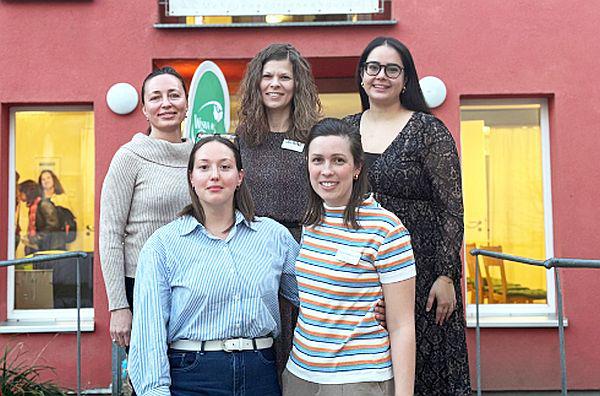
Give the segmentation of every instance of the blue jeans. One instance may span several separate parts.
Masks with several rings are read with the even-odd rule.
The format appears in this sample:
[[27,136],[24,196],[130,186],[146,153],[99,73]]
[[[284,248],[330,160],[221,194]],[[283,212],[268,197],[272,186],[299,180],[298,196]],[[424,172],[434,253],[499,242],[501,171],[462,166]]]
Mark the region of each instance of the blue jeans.
[[170,367],[171,383],[170,391],[172,396],[199,396],[203,395],[212,396],[282,396],[278,382],[275,363],[275,355],[272,348],[262,350],[235,352],[214,351],[210,352],[194,352],[169,349],[168,354]]

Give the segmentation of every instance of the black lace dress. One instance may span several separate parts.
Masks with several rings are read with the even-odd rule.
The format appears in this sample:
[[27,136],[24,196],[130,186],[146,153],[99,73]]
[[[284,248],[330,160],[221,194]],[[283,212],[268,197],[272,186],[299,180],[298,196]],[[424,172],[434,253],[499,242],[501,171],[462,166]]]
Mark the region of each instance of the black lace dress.
[[[417,346],[416,361],[415,395],[470,395],[471,391],[465,333],[465,326],[461,290],[461,259],[460,254],[463,237],[463,211],[460,164],[455,143],[451,135],[443,123],[432,115],[421,113],[414,113],[406,125],[383,153],[373,160],[368,170],[369,182],[377,201],[398,216],[410,232],[417,268],[415,313]],[[435,325],[435,305],[429,313],[425,311],[428,294],[434,282],[441,275],[446,275],[454,280],[457,302],[456,310],[445,324],[441,326]],[[344,118],[348,122],[360,128],[361,113]]]

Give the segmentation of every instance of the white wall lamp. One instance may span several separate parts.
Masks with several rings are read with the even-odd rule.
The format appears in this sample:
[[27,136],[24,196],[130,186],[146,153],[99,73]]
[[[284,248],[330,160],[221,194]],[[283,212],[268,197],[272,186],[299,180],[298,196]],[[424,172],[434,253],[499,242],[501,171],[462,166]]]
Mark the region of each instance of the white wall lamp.
[[115,113],[121,115],[125,115],[130,113],[137,107],[138,101],[138,94],[135,88],[130,83],[116,83],[109,88],[106,95],[106,101],[109,108]]
[[419,83],[424,96],[425,100],[427,104],[430,108],[434,108],[438,107],[445,101],[447,92],[446,87],[443,81],[437,77],[431,76],[427,76],[420,79]]

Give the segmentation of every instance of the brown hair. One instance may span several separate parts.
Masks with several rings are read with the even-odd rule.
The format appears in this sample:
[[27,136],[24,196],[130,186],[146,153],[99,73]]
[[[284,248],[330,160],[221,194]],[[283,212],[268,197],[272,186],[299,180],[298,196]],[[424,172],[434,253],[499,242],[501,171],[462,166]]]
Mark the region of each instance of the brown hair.
[[53,180],[54,186],[54,190],[55,194],[59,195],[64,193],[64,189],[58,178],[55,173],[51,170],[47,169],[45,169],[40,172],[40,174],[38,178],[38,183],[40,186],[42,185],[41,180],[43,174],[48,172],[51,176]]
[[[231,141],[219,135],[211,135],[200,140],[194,145],[189,157],[187,169],[187,175],[188,189],[192,203],[188,205],[179,213],[180,216],[187,215],[192,215],[199,222],[204,225],[205,221],[205,214],[201,204],[197,195],[193,188],[190,177],[194,166],[196,152],[204,145],[211,142],[218,142],[228,147],[233,152],[237,170],[240,171],[243,169],[241,155],[237,146]],[[234,210],[239,210],[247,221],[254,221],[255,217],[255,207],[249,190],[243,179],[242,182],[234,194],[234,201],[233,199]]]
[[42,190],[39,184],[32,180],[29,179],[24,181],[18,185],[18,191],[24,194],[26,199],[25,201],[28,207],[39,197],[42,198]]
[[[305,154],[308,164],[308,155],[310,144],[315,138],[323,136],[339,136],[344,138],[348,141],[355,167],[360,167],[362,168],[356,180],[353,180],[351,195],[349,201],[344,210],[344,224],[354,229],[359,229],[360,227],[356,219],[358,211],[367,194],[368,186],[366,169],[364,169],[364,152],[362,147],[360,134],[357,128],[341,120],[334,118],[325,118],[316,124],[311,130],[305,146]],[[309,195],[308,208],[303,220],[303,224],[310,226],[317,224],[323,221],[324,210],[323,203],[323,199],[317,194],[309,183]]]
[[291,127],[288,133],[290,137],[298,141],[305,142],[310,129],[320,118],[322,108],[309,62],[290,44],[272,44],[262,50],[248,63],[244,77],[240,85],[239,93],[241,100],[238,115],[241,127],[239,131],[240,135],[252,146],[259,145],[270,131],[267,115],[260,91],[260,85],[264,64],[272,60],[289,60],[292,65],[293,77],[295,84],[294,94],[291,104]]
[[142,105],[146,102],[144,97],[145,93],[145,86],[148,81],[155,77],[166,74],[171,75],[178,79],[181,83],[186,99],[187,99],[188,92],[186,86],[185,82],[183,78],[175,69],[170,66],[166,66],[162,68],[155,69],[149,74],[145,78],[142,84],[141,91],[141,101]]

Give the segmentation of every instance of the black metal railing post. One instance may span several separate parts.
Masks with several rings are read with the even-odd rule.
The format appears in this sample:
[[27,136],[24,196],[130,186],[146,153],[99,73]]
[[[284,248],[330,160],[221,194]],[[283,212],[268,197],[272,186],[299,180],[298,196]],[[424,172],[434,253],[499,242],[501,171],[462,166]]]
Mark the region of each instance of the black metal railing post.
[[77,395],[80,396],[81,388],[81,317],[80,313],[81,307],[81,274],[80,269],[81,257],[76,257],[76,296],[77,318],[77,364],[76,368],[77,370]]
[[123,393],[122,370],[122,362],[125,357],[125,350],[113,342],[111,351],[112,371],[111,394],[113,396],[119,396]]
[[479,258],[477,255],[475,258],[476,265],[475,270],[475,290],[476,312],[476,369],[477,379],[476,377],[477,385],[477,396],[482,396],[481,381],[481,362],[480,339],[480,326],[479,303],[480,299],[479,292]]
[[558,324],[559,330],[559,344],[560,352],[561,374],[561,390],[562,395],[567,396],[567,380],[566,357],[565,339],[564,335],[563,308],[563,302],[560,278],[560,274],[558,268],[555,271],[555,287],[557,295]]
[[[478,249],[472,249],[469,253],[476,257],[475,280],[476,312],[476,364],[477,386],[477,396],[481,395],[481,366],[480,333],[479,292],[478,288],[479,284],[479,263],[478,259],[480,255],[529,265],[544,267],[548,270],[555,268],[555,287],[557,295],[557,302],[556,300],[558,319],[559,341],[561,372],[561,395],[567,395],[567,379],[566,356],[564,324],[563,299],[559,272],[557,268],[593,268],[600,269],[600,260],[577,259],[551,258],[544,261],[527,258],[496,252]],[[488,289],[493,285],[487,285]]]
[[77,375],[77,395],[81,396],[81,317],[80,313],[81,307],[81,284],[80,263],[82,259],[87,257],[88,253],[80,251],[73,251],[64,253],[39,255],[32,257],[0,261],[0,268],[6,267],[10,267],[23,264],[32,264],[70,258],[76,258],[76,272],[77,323],[76,335],[77,339]]

